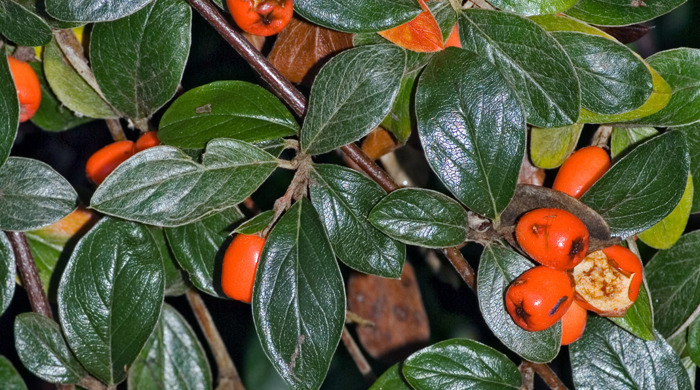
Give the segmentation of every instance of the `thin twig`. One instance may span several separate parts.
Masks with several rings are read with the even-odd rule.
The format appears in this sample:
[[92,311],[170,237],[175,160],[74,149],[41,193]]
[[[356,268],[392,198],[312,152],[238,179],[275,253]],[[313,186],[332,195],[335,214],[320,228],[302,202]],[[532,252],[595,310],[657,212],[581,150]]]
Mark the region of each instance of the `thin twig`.
[[193,290],[188,290],[186,294],[187,299],[207,340],[217,365],[218,369],[218,383],[217,390],[231,389],[236,390],[246,390],[236,368],[227,350],[219,332],[215,325],[211,316],[203,300],[199,294]]
[[108,387],[101,382],[95,378],[91,377],[83,377],[78,383],[78,385],[84,388],[91,390],[101,390],[108,389]]
[[126,140],[126,136],[120,123],[119,119],[105,119],[105,121],[112,137],[115,142],[120,141]]
[[591,145],[600,147],[608,149],[608,142],[612,134],[612,130],[613,130],[612,126],[600,125],[594,134],[592,140]]
[[36,265],[27,240],[26,235],[22,232],[12,232],[8,231],[6,234],[12,245],[15,254],[16,262],[22,284],[27,292],[32,310],[49,318],[53,319],[52,311],[46,294],[43,288]]
[[342,335],[342,340],[348,352],[366,381],[370,384],[376,381],[377,378],[372,369],[353,338],[346,327],[344,325]]
[[521,373],[522,383],[520,390],[534,390],[534,372],[533,368],[529,365],[522,362],[518,368]]
[[544,364],[539,364],[527,361],[523,361],[520,366],[528,366],[532,368],[544,381],[548,385],[550,389],[555,390],[567,390],[567,388],[557,375],[552,370],[548,365]]

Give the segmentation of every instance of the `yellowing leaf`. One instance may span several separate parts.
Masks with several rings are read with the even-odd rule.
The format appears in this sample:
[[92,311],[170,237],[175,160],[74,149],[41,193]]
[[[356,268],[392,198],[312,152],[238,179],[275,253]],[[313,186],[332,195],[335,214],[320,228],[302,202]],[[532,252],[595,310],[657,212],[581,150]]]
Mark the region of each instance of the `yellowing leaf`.
[[680,237],[685,229],[690,213],[693,197],[693,187],[692,176],[689,175],[686,187],[679,203],[669,215],[655,225],[638,235],[638,238],[642,240],[645,244],[658,249],[667,249],[674,245]]

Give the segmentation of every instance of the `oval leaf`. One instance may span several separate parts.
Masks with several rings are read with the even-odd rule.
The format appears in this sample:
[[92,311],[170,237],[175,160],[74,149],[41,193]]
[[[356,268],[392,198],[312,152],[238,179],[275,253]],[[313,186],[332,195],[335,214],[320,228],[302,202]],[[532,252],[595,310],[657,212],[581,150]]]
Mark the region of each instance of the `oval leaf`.
[[576,4],[579,0],[534,0],[530,1],[508,0],[491,0],[489,3],[500,9],[523,15],[542,15],[555,14],[567,10]]
[[298,126],[290,112],[274,95],[258,85],[240,81],[217,81],[193,89],[180,96],[167,110],[160,121],[159,138],[164,144],[185,148],[203,148],[207,142],[215,138],[232,138],[250,142],[264,141],[297,134]]
[[7,59],[3,55],[0,59],[0,167],[2,167],[9,155],[17,134],[19,119],[20,108],[17,93]]
[[131,14],[139,10],[153,0],[132,0],[128,1],[120,0],[103,0],[99,1],[89,0],[45,0],[47,12],[57,19],[62,21],[103,22],[122,18]]
[[325,231],[314,209],[305,199],[296,202],[279,221],[269,235],[259,263],[253,291],[253,316],[257,333],[266,354],[279,374],[294,389],[318,389],[326,375],[334,352],[339,342],[345,318],[345,296],[343,280]]
[[137,154],[116,168],[98,188],[91,200],[91,207],[106,214],[158,226],[173,227],[192,223],[234,206],[242,201],[256,190],[274,170],[277,164],[276,160],[272,155],[244,142],[231,139],[215,139],[208,144],[200,165],[180,150],[169,146],[162,146],[151,148]]
[[578,123],[573,125],[559,128],[544,128],[532,127],[530,135],[530,156],[534,165],[540,168],[549,169],[553,169],[559,167],[568,157],[574,150],[578,142],[583,125]]
[[[659,134],[658,130],[652,127],[621,127],[619,128],[613,128],[610,142],[611,156],[614,159],[623,152],[632,149],[631,146],[636,146],[640,143]],[[687,136],[685,140],[689,140]]]
[[435,18],[426,5],[424,0],[418,0],[423,11],[417,17],[406,23],[388,30],[380,31],[378,34],[393,43],[403,48],[417,52],[433,52],[443,50],[443,40],[440,28]]
[[176,310],[169,305],[165,304],[160,318],[153,332],[133,365],[129,370],[128,389],[212,389],[211,371],[203,348],[189,324]]
[[14,294],[16,279],[16,269],[14,253],[12,246],[7,237],[4,233],[0,233],[0,316],[2,315],[9,305]]
[[417,0],[357,0],[345,2],[340,2],[333,0],[294,0],[295,11],[305,18],[324,27],[343,32],[375,32],[397,26],[414,18],[421,12],[421,8]]
[[688,347],[690,356],[692,360],[696,365],[700,364],[700,318],[696,318],[693,322],[689,328],[688,333]]
[[625,238],[646,230],[670,214],[679,202],[685,189],[689,170],[689,161],[685,137],[679,132],[671,131],[641,144],[620,160],[581,197],[581,201],[599,213],[609,223],[611,235]]
[[41,87],[41,102],[39,108],[31,119],[32,123],[47,131],[62,131],[67,130],[88,122],[93,118],[83,117],[79,117],[60,102],[51,89],[45,77],[43,67],[41,62],[32,62],[30,64],[36,73],[39,79]]
[[543,363],[548,362],[556,357],[560,349],[561,333],[560,321],[554,326],[546,330],[538,332],[529,332],[517,326],[505,309],[505,291],[513,280],[529,269],[533,267],[532,263],[522,256],[510,249],[505,248],[497,244],[493,244],[486,247],[481,257],[477,280],[477,289],[479,301],[479,306],[487,324],[492,331],[507,347],[527,360]]
[[0,381],[3,385],[4,390],[27,390],[26,386],[23,381],[22,378],[13,366],[11,362],[5,357],[0,355]]
[[[693,180],[693,187],[699,191],[700,191],[700,122],[692,125],[677,128],[677,130],[682,132],[685,136],[688,146],[690,158],[690,170]],[[694,213],[700,212],[700,195],[693,197],[691,212]]]
[[403,377],[399,364],[397,363],[385,371],[373,384],[368,390],[413,390],[406,382]]
[[326,229],[335,254],[338,258],[350,267],[361,272],[384,277],[398,278],[401,274],[406,254],[406,246],[391,239],[372,226],[367,218],[372,208],[386,193],[380,186],[357,171],[336,165],[327,164],[325,165],[314,165],[311,172],[310,194],[313,205]]
[[416,94],[416,111],[419,135],[427,158],[433,170],[455,197],[473,211],[495,219],[507,205],[513,196],[524,153],[526,135],[524,114],[515,94],[506,80],[492,64],[473,53],[454,48],[450,48],[435,55],[421,77]]
[[164,230],[160,228],[149,226],[149,230],[152,236],[155,241],[163,263],[164,268],[165,288],[165,296],[179,296],[185,294],[190,287],[189,283],[186,280],[183,271],[178,267],[177,262],[168,247]]
[[52,32],[49,26],[42,18],[16,2],[12,0],[0,0],[0,33],[12,41],[19,45],[28,46],[41,46],[49,43],[52,37]]
[[491,390],[512,388],[519,389],[521,384],[521,376],[517,367],[507,356],[488,346],[472,340],[464,339],[453,339],[440,342],[416,352],[405,361],[403,367],[403,373],[408,383],[415,389],[464,389],[475,388],[487,390]]
[[164,272],[162,260],[156,243],[147,228],[141,225],[104,217],[77,245],[68,262],[58,290],[58,305],[61,322],[68,343],[82,365],[93,375],[107,384],[117,384],[127,376],[125,370],[135,359],[157,323],[163,302],[164,290]]
[[257,233],[265,229],[272,221],[274,217],[274,210],[268,210],[261,213],[242,223],[234,230],[235,232],[249,235]]
[[357,140],[372,131],[387,115],[399,90],[406,62],[406,55],[402,49],[392,45],[368,45],[345,51],[332,59],[322,68],[313,85],[310,98],[308,111],[302,128],[300,140],[302,151],[312,155],[325,153]]
[[684,3],[687,0],[647,0],[641,1],[619,0],[580,0],[573,8],[569,9],[566,13],[571,16],[586,22],[594,24],[607,26],[628,25],[650,20],[669,12]]
[[35,375],[49,383],[72,384],[78,383],[81,378],[87,374],[68,347],[58,324],[52,320],[38,313],[23,313],[16,317],[14,329],[16,349],[20,359],[25,367]]
[[77,194],[70,183],[48,165],[36,160],[11,156],[0,169],[0,229],[4,230],[23,231],[35,229],[50,225],[66,216],[76,209],[78,200]]
[[182,76],[189,52],[191,36],[191,10],[187,3],[180,0],[156,0],[139,11],[131,15],[112,22],[95,24],[90,37],[90,59],[95,78],[104,94],[111,104],[125,116],[135,119],[148,117],[168,101],[174,94]]
[[646,284],[642,284],[637,299],[631,307],[627,311],[624,317],[608,317],[608,319],[630,333],[642,339],[652,341],[656,339],[654,329],[654,314]]
[[689,174],[687,183],[681,200],[671,213],[662,220],[650,228],[639,234],[638,238],[642,240],[645,244],[657,249],[667,249],[674,245],[683,233],[689,218],[693,197],[693,191],[694,191],[692,178]]

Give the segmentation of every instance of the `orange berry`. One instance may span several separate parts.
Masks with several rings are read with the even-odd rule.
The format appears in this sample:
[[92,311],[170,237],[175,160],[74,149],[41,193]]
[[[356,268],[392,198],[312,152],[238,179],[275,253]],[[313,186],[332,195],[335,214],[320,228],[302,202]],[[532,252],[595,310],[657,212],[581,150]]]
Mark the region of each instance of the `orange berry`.
[[157,131],[150,131],[141,135],[137,140],[135,144],[135,154],[146,149],[160,145],[160,141],[157,135]]
[[577,199],[581,197],[611,166],[610,158],[605,150],[596,146],[590,146],[581,149],[569,156],[566,161],[562,164],[556,177],[552,188],[558,191],[563,192]]
[[539,331],[549,328],[562,318],[571,305],[574,299],[574,287],[572,277],[566,272],[542,266],[537,266],[527,271],[514,280],[506,292],[506,309],[516,324],[527,331]]
[[228,9],[237,25],[244,31],[250,34],[260,36],[270,36],[278,33],[289,23],[293,15],[293,0],[227,0]]
[[223,292],[229,297],[247,303],[251,303],[254,283],[259,259],[265,244],[265,239],[255,235],[238,234],[230,244],[225,253],[222,268],[222,274],[221,281]]
[[39,80],[35,72],[30,65],[25,62],[20,61],[12,57],[8,57],[10,69],[15,84],[20,105],[20,116],[19,121],[24,122],[30,119],[39,108],[41,100],[41,88]]
[[584,223],[572,214],[564,210],[552,208],[543,208],[530,211],[521,217],[516,226],[515,234],[517,242],[524,251],[537,262],[543,265],[560,270],[567,270],[576,266],[586,255],[589,242],[589,233]]
[[561,345],[568,345],[577,340],[581,337],[585,329],[587,318],[587,310],[578,304],[576,300],[574,301],[562,318],[562,332]]
[[94,153],[88,160],[86,166],[86,174],[89,180],[99,186],[111,172],[118,166],[134,154],[134,143],[131,141],[119,141],[107,145]]

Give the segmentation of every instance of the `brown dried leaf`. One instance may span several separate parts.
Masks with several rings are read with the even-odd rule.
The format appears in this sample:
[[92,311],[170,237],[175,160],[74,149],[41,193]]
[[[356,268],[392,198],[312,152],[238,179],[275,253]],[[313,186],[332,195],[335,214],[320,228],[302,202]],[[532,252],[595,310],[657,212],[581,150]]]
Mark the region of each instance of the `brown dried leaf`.
[[544,169],[539,168],[535,166],[531,163],[527,153],[524,156],[519,175],[518,180],[518,184],[527,184],[537,186],[542,186],[544,182],[545,178],[545,173]]
[[633,24],[635,25],[623,26],[594,26],[599,29],[611,35],[619,41],[624,44],[631,43],[636,41],[641,38],[649,32],[651,28],[643,24]]
[[269,59],[274,67],[282,73],[286,78],[295,83],[302,83],[309,86],[324,63],[335,54],[345,49],[352,47],[352,34],[338,32],[308,23],[299,19],[293,18],[287,26],[279,35],[269,55]]

